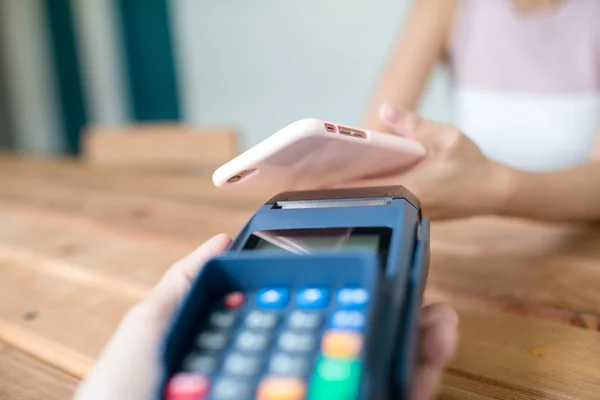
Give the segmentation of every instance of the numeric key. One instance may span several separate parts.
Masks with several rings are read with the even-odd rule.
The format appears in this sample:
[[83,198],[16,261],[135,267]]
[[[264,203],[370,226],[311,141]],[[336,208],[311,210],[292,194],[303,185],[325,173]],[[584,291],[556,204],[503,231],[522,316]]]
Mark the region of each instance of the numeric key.
[[269,345],[270,335],[266,333],[259,332],[243,331],[239,335],[236,341],[237,348],[243,351],[250,352],[261,352],[265,350]]
[[214,400],[235,400],[246,399],[251,396],[251,385],[247,381],[230,377],[222,378],[216,381],[213,389],[211,398]]
[[287,352],[296,353],[308,353],[313,351],[316,344],[316,340],[314,336],[315,335],[292,332],[283,332],[279,338],[278,345],[280,349]]
[[216,357],[211,355],[205,354],[201,354],[193,353],[188,356],[184,361],[183,365],[186,370],[208,375],[212,374],[216,368],[218,362]]
[[313,312],[296,310],[291,313],[289,317],[288,322],[290,328],[296,330],[312,330],[317,329],[320,325],[323,319],[322,315],[318,312]]
[[227,335],[223,332],[212,332],[204,332],[199,335],[197,339],[197,343],[199,347],[203,350],[207,350],[214,351],[222,350],[227,344],[228,340]]
[[260,372],[261,362],[260,357],[244,355],[239,353],[234,353],[227,357],[224,363],[224,368],[226,373],[233,375],[253,376],[258,374]]
[[236,315],[232,312],[227,310],[220,310],[215,312],[210,316],[209,321],[210,325],[214,328],[223,329],[228,329],[232,327],[235,323],[236,319]]
[[246,327],[250,329],[273,329],[277,324],[279,318],[277,314],[273,312],[256,310],[251,312],[250,312],[246,318],[245,323]]
[[309,372],[309,361],[307,358],[299,356],[293,356],[283,353],[278,353],[272,357],[269,363],[269,371],[274,374],[280,375],[303,376]]

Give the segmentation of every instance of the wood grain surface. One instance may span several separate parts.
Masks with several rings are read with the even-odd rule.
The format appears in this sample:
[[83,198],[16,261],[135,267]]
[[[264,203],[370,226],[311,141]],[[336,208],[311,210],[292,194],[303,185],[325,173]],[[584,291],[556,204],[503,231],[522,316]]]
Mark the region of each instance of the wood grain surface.
[[77,379],[39,361],[5,344],[0,341],[0,400],[20,399],[33,400],[63,400],[71,398],[78,383]]
[[[453,303],[460,316],[460,329],[461,343],[456,358],[449,368],[446,378],[446,388],[459,388],[464,392],[495,398],[526,399],[598,399],[600,392],[600,335],[594,331],[562,325],[552,322],[533,320],[529,318]],[[448,391],[444,390],[443,398]]]
[[[11,368],[16,385],[0,385],[0,398],[35,399],[37,388],[47,389],[49,399],[63,398],[85,374],[127,310],[155,284],[169,266],[211,236],[222,231],[234,235],[270,193],[232,193],[215,189],[207,177],[173,175],[84,166],[69,160],[34,160],[0,156],[0,343],[0,367],[22,359],[26,369]],[[461,346],[444,379],[441,399],[600,399],[600,229],[593,226],[548,225],[481,217],[470,221],[435,223],[432,228],[432,264],[425,300],[448,302],[458,310],[461,320]],[[20,388],[19,383],[29,379],[32,387]]]

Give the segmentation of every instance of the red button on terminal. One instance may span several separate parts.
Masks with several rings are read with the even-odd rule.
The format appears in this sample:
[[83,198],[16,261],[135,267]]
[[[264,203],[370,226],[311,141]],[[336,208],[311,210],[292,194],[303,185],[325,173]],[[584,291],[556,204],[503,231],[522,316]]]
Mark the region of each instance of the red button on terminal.
[[209,392],[210,386],[210,380],[205,376],[200,374],[190,373],[180,373],[171,378],[168,384],[165,395],[167,400],[202,400],[206,398]]
[[240,308],[243,304],[245,299],[243,292],[233,292],[228,294],[225,298],[224,302],[226,307],[230,309]]

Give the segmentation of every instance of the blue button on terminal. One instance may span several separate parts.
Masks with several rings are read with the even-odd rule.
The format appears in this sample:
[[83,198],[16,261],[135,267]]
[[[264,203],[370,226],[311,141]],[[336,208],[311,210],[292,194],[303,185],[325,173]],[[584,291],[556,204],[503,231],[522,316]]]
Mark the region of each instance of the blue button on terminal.
[[329,291],[324,288],[306,288],[299,290],[296,294],[296,302],[298,307],[304,309],[321,309],[326,307],[329,302]]
[[368,291],[366,289],[357,287],[347,287],[339,290],[337,294],[337,304],[340,308],[347,309],[361,309],[365,307],[368,303],[370,298]]
[[360,311],[354,310],[339,310],[334,312],[330,319],[329,324],[330,328],[336,330],[356,331],[357,332],[363,331],[366,323],[366,319],[364,314]]
[[257,291],[257,305],[261,308],[270,308],[268,309],[282,308],[286,306],[289,300],[289,290],[281,288],[268,288]]

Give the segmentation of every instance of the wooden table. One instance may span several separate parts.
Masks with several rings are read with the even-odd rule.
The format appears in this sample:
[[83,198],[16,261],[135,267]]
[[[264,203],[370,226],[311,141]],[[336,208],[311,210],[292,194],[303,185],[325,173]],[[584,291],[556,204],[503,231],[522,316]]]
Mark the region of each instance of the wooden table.
[[[75,162],[26,160],[6,156],[0,157],[0,399],[58,399],[69,398],[124,314],[155,283],[170,264],[214,234],[222,231],[234,235],[270,193],[231,194],[214,189],[207,177],[176,176],[86,167]],[[432,262],[426,301],[447,301],[457,309],[461,318],[461,344],[457,355],[446,374],[440,399],[600,399],[600,229],[592,227],[554,226],[488,218],[433,225]]]

